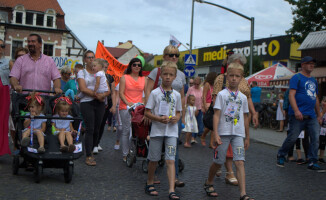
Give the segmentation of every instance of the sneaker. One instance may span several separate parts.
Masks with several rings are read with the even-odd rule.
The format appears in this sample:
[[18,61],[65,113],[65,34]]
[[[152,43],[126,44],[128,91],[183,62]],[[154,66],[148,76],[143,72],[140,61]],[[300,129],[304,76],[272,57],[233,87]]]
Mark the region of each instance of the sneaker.
[[114,149],[117,150],[119,150],[120,146],[121,145],[114,145]]
[[94,147],[93,150],[93,154],[98,154],[98,147]]
[[101,146],[99,144],[97,148],[98,148],[98,151],[102,151],[103,150]]
[[284,161],[285,161],[284,157],[279,157],[278,155],[277,160],[277,164],[276,165],[280,167],[284,167]]
[[318,161],[323,164],[325,164],[326,162],[323,158],[319,158],[319,160]]
[[316,171],[322,173],[326,172],[326,170],[318,165],[319,164],[315,163],[313,164],[309,164],[308,169]]
[[191,144],[194,144],[198,142],[195,140],[191,140]]
[[45,148],[43,147],[39,147],[37,151],[39,152],[37,153],[42,153],[40,154],[45,153]]
[[296,161],[298,165],[302,165],[306,163],[306,161],[302,159],[299,159]]

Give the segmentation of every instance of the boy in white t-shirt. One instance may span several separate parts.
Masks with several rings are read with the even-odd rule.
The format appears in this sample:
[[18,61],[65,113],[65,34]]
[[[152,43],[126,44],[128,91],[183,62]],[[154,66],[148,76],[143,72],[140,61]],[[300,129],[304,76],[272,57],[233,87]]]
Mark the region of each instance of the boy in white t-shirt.
[[161,158],[163,141],[165,145],[165,159],[167,167],[167,173],[169,184],[169,199],[180,199],[179,197],[175,192],[175,158],[178,134],[178,122],[180,118],[182,109],[181,98],[180,93],[172,89],[172,81],[176,78],[177,68],[175,63],[169,61],[163,63],[161,67],[161,75],[162,82],[161,86],[152,91],[149,97],[146,105],[145,116],[152,120],[152,124],[150,136],[150,140],[148,156],[149,163],[148,166],[148,177],[145,188],[146,193],[152,196],[157,196],[158,194],[154,186],[154,176],[157,163]]
[[237,63],[232,63],[228,66],[227,73],[227,79],[229,83],[229,87],[226,88],[218,93],[214,106],[213,128],[213,132],[217,146],[214,153],[213,163],[210,167],[208,177],[204,185],[204,188],[208,196],[216,197],[218,195],[213,186],[214,178],[217,171],[224,164],[228,147],[230,143],[233,151],[233,159],[235,163],[240,192],[240,200],[251,200],[253,199],[246,194],[245,183],[245,170],[244,166],[245,156],[245,151],[249,146],[249,141],[248,112],[249,114],[247,97],[238,90],[238,86],[243,76],[243,66]]

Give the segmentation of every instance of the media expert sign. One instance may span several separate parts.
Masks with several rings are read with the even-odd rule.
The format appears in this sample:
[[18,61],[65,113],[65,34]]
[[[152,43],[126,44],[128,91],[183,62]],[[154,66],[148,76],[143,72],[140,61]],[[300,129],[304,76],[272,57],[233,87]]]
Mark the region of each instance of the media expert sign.
[[[254,49],[253,47],[254,55],[260,56],[262,60],[266,61],[273,60],[277,60],[288,59],[290,55],[290,46],[291,44],[288,36],[279,36],[281,37],[276,37],[257,40],[254,41]],[[220,64],[221,62],[226,56],[227,51],[232,50],[236,53],[243,53],[247,58],[250,54],[250,41],[245,42],[228,44],[198,49],[198,65],[209,65]]]

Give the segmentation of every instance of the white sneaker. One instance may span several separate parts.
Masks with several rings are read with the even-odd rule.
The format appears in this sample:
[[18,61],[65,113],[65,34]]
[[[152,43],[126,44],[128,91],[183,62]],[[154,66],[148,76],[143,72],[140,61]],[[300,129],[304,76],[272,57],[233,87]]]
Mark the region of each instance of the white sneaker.
[[117,150],[119,150],[120,146],[121,145],[114,145],[114,149]]
[[97,148],[99,150],[97,151],[102,151],[103,150],[101,146],[99,144]]
[[98,154],[98,147],[94,147],[93,150],[93,154]]

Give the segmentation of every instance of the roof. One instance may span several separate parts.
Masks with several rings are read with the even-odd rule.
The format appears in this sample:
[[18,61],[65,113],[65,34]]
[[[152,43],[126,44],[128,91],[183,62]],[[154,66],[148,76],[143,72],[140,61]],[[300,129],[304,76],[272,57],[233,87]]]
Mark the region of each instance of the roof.
[[313,49],[322,48],[326,48],[326,30],[324,31],[310,32],[303,42],[302,43],[298,49],[299,50]]
[[57,0],[44,0],[40,1],[36,0],[0,0],[0,7],[9,7],[13,8],[18,5],[23,5],[25,9],[25,10],[29,10],[34,11],[44,12],[48,9],[54,9],[56,12],[57,13],[61,15],[64,15],[64,13],[60,5]]
[[133,47],[133,44],[131,42],[127,41],[127,42],[121,44],[116,47],[117,48],[129,49]]
[[129,49],[125,49],[113,47],[105,47],[112,55],[113,56],[116,58],[119,58],[120,57],[128,51],[129,51]]

